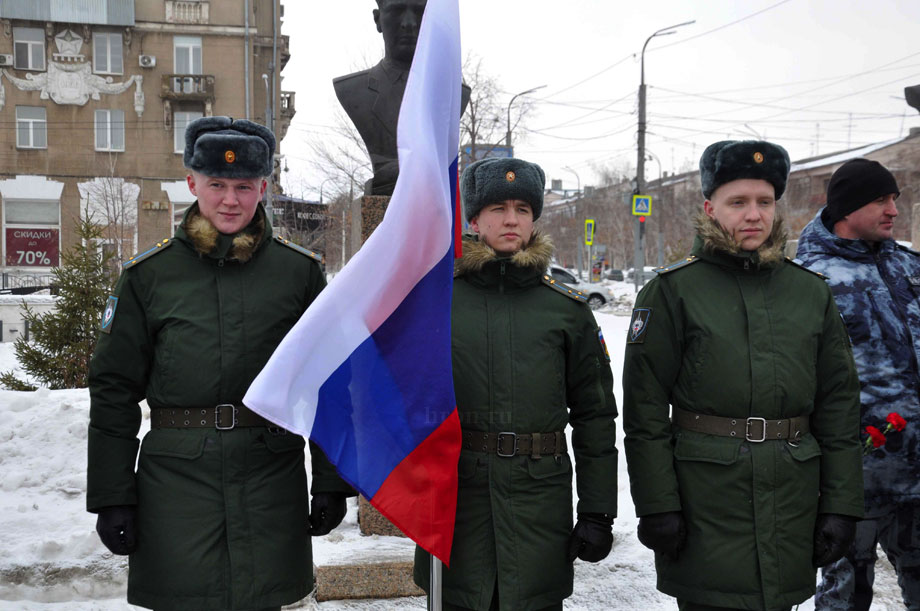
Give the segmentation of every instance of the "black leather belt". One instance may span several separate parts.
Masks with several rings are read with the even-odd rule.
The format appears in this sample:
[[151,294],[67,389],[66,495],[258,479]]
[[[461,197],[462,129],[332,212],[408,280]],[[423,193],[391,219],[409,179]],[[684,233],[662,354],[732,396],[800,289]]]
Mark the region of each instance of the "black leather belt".
[[525,434],[510,432],[502,432],[462,431],[463,449],[486,453],[493,453],[501,457],[512,457],[518,455],[529,455],[534,458],[539,458],[544,455],[560,456],[566,452],[566,439],[563,432],[540,433],[529,433]]
[[275,429],[281,428],[242,405],[228,404],[221,404],[213,407],[203,408],[151,408],[151,428],[212,428],[218,430],[231,430],[238,427],[265,427]]
[[795,417],[787,419],[769,420],[759,417],[737,418],[714,416],[694,413],[674,406],[672,420],[675,425],[687,430],[718,436],[735,437],[756,443],[771,440],[778,440],[785,439],[794,441],[809,432],[809,417]]

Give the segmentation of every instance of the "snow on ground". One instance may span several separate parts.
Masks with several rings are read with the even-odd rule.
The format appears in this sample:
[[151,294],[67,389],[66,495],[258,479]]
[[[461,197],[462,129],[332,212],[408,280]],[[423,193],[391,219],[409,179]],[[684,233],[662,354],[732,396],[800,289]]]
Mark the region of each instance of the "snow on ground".
[[[110,555],[98,540],[94,530],[95,517],[85,512],[86,425],[88,420],[89,398],[86,389],[54,391],[44,389],[31,393],[0,390],[0,531],[3,537],[0,547],[0,611],[112,611],[136,608],[125,602],[126,559]],[[565,602],[566,609],[590,611],[639,609],[653,611],[677,608],[672,599],[656,591],[653,556],[634,536],[637,522],[630,497],[620,426],[617,445],[621,449],[619,473],[619,515],[614,526],[615,544],[608,558],[597,564],[575,561],[575,594]],[[334,564],[361,557],[411,557],[412,543],[398,537],[361,537],[357,525],[355,503],[351,504],[344,523],[328,536],[314,540],[314,553],[317,564]],[[611,353],[617,402],[622,405],[621,379],[625,339],[632,286],[627,283],[613,283],[619,301],[595,313]],[[423,597],[388,600],[303,603],[292,608],[363,611],[425,609]],[[896,582],[886,560],[879,561],[874,611],[901,609]],[[0,343],[0,372],[17,366],[12,343]],[[146,410],[141,434],[150,428]],[[800,606],[803,611],[814,609],[811,600]]]

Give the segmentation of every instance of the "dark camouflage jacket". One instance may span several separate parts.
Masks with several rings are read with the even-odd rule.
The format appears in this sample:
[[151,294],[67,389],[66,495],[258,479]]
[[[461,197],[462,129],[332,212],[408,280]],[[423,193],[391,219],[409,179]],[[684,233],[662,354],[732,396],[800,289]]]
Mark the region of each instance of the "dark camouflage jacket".
[[920,463],[917,451],[920,438],[920,412],[918,364],[920,351],[920,254],[897,244],[894,240],[883,241],[877,248],[863,241],[840,238],[827,229],[820,219],[820,212],[803,230],[798,245],[797,256],[806,266],[827,276],[838,307],[844,319],[851,339],[860,382],[862,439],[867,437],[863,427],[870,425],[884,430],[888,413],[897,412],[908,421],[905,431],[888,433],[886,444],[864,458],[865,495],[867,514],[897,501],[916,501],[920,496]]

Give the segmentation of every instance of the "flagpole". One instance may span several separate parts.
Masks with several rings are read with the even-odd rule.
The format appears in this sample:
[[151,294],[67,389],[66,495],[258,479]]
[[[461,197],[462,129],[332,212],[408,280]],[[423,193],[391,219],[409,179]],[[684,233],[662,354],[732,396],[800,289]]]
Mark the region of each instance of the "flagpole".
[[430,576],[429,599],[429,611],[442,611],[442,562],[433,555],[430,555]]

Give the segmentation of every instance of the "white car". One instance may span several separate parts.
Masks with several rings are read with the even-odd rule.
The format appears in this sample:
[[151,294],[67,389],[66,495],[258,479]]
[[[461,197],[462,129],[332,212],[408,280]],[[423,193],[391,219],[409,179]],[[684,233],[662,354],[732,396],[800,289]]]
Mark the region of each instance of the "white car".
[[604,284],[579,281],[577,277],[565,269],[557,266],[551,266],[547,272],[553,279],[581,292],[587,296],[587,303],[593,310],[602,307],[610,301],[612,297],[611,291]]

